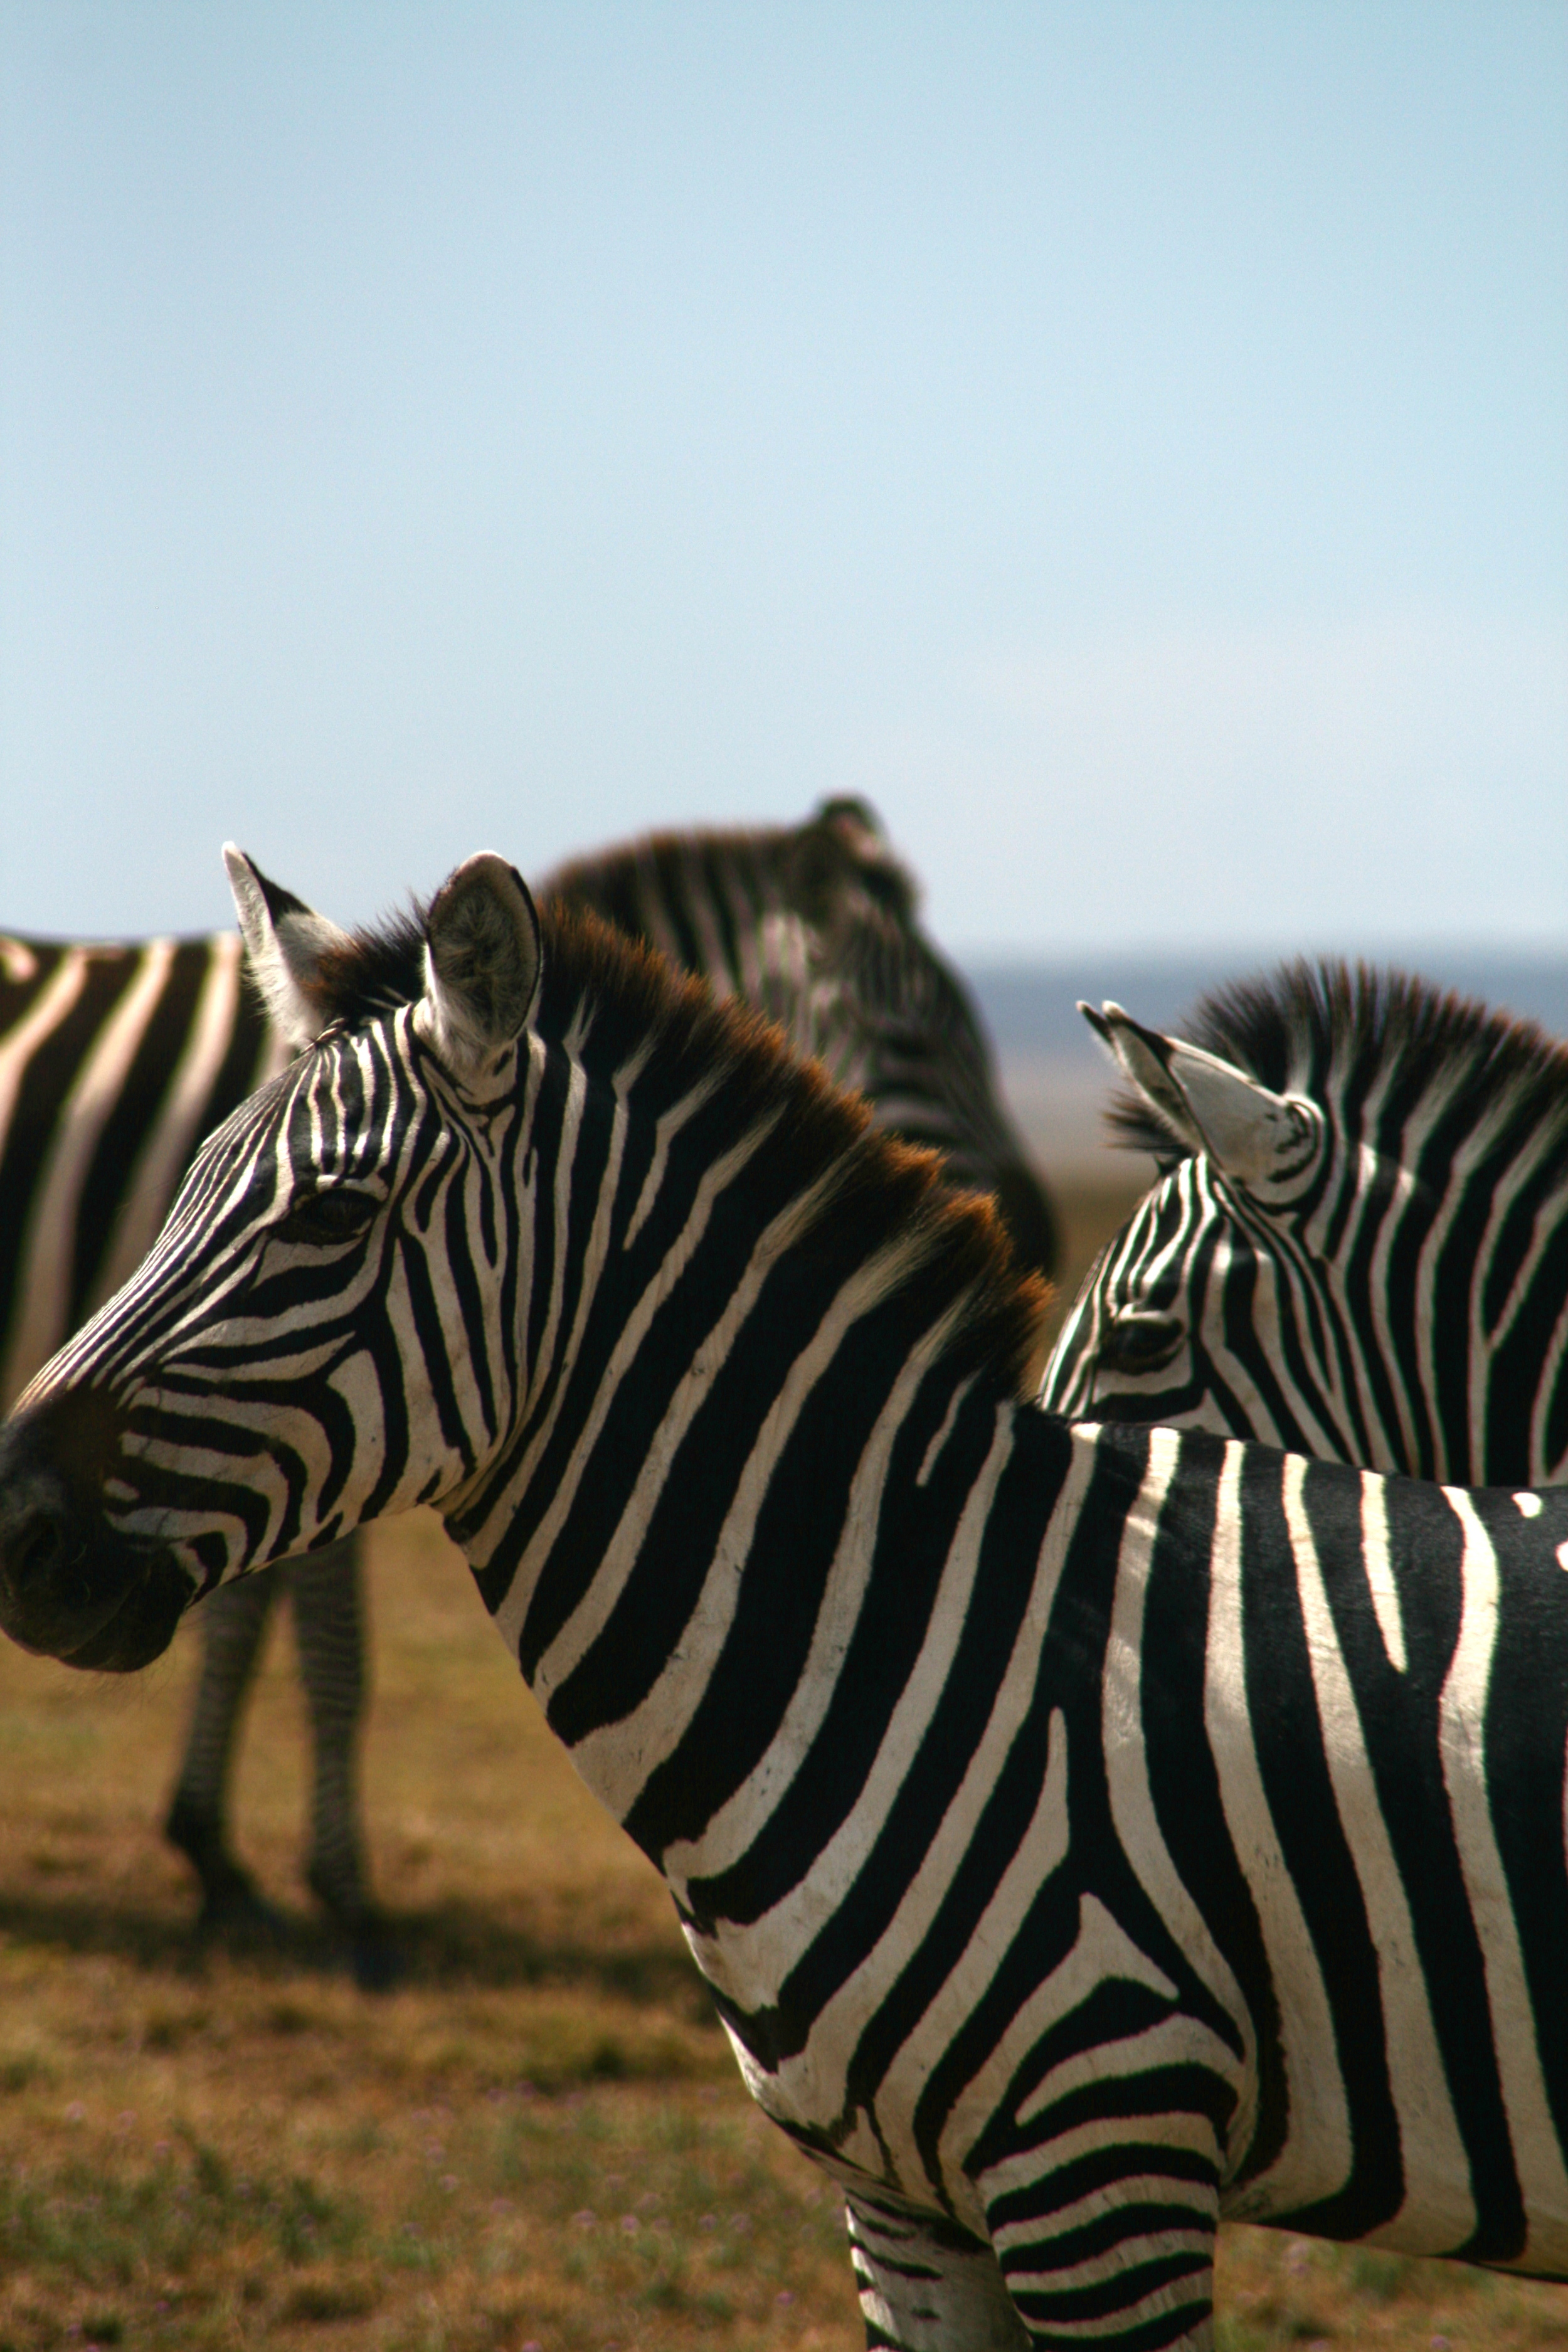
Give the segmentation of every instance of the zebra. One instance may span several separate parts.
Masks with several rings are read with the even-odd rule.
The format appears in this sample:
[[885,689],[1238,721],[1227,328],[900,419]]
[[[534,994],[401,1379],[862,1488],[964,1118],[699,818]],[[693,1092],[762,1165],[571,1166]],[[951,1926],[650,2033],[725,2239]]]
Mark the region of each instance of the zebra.
[[382,1515],[434,1503],[468,1560],[483,1601],[580,1774],[662,1873],[752,2096],[842,2190],[868,2345],[905,2349],[1212,2345],[1212,2251],[1221,2216],[1568,2277],[1568,1873],[1562,1805],[1568,1690],[1568,1494],[1429,1486],[1195,1432],[1062,1421],[1026,1393],[1040,1286],[1011,1260],[988,1202],[942,1192],[934,1159],[882,1135],[770,1027],[699,990],[601,925],[534,900],[501,857],[468,859],[417,918],[300,948],[290,898],[229,851],[242,927],[274,1004],[312,1044],[203,1148],[150,1258],[39,1377],[0,1436],[0,1625],[23,1644],[91,1668],[131,1672],[161,1653],[194,1596]]
[[1056,1212],[999,1094],[992,1053],[966,988],[921,931],[915,878],[892,849],[877,812],[860,797],[826,799],[803,825],[654,835],[561,866],[544,882],[544,894],[576,910],[592,911],[687,971],[763,1011],[785,1030],[797,1052],[819,1058],[839,1087],[867,1095],[878,1125],[942,1153],[950,1183],[994,1194],[1021,1263],[1048,1278],[1058,1270],[1061,1242]]
[[1162,1179],[1093,1267],[1061,1332],[1040,1392],[1046,1406],[1068,1414],[1198,1425],[1368,1467],[1463,1484],[1555,1485],[1568,1476],[1568,1049],[1535,1028],[1400,973],[1299,961],[1268,979],[1217,992],[1199,1003],[1188,1042],[1143,1029],[1114,1004],[1089,1016],[1137,1091],[1114,1114],[1122,1133],[1162,1159]]
[[[0,936],[0,1408],[8,1404],[75,1328],[118,1289],[149,1249],[196,1147],[256,1087],[280,1069],[285,1055],[242,969],[242,940],[233,932],[108,944]],[[329,1915],[350,1937],[356,1973],[369,1985],[389,1979],[395,1958],[369,1893],[356,1798],[356,1743],[364,1695],[358,1537],[217,1595],[203,1615],[204,1655],[190,1731],[164,1829],[195,1868],[202,1888],[202,1928],[276,1932],[277,1920],[228,1847],[223,1817],[237,1723],[269,1609],[282,1585],[289,1591],[314,1749],[309,1882]]]
[[[801,1052],[818,1055],[841,1084],[866,1092],[881,1124],[944,1151],[951,1181],[995,1192],[1020,1259],[1048,1275],[1058,1252],[1052,1206],[1000,1101],[988,1047],[964,989],[920,928],[916,886],[868,803],[837,798],[795,826],[656,835],[563,866],[543,886],[550,897],[595,911],[780,1022]],[[195,1146],[281,1057],[258,996],[241,987],[237,934],[113,947],[13,940],[0,947],[0,1335],[7,1335],[3,1405],[146,1253]],[[289,1589],[313,1738],[312,1841],[306,1882],[348,1941],[356,1977],[369,1990],[391,1983],[401,1963],[390,1927],[370,1897],[367,1845],[357,1801],[357,1744],[367,1689],[359,1548],[353,1537],[326,1553],[217,1592],[203,1616],[203,1663],[165,1832],[198,1871],[204,1931],[279,1926],[228,1843],[226,1791],[240,1717],[280,1582]],[[7,1122],[6,1087],[25,1089]]]

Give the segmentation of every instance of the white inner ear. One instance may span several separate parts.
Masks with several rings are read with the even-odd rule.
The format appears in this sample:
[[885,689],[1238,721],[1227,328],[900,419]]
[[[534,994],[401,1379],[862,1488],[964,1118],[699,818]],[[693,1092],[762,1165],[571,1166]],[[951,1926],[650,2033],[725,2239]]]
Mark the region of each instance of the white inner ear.
[[510,1066],[510,1047],[499,1048],[468,1019],[462,999],[443,985],[427,946],[426,952],[426,992],[415,1009],[413,1023],[416,1033],[468,1088],[481,1087],[486,1080],[497,1075],[493,1066],[499,1062]]
[[425,956],[426,992],[413,1016],[416,1031],[465,1086],[483,1091],[501,1085],[537,996],[541,967],[537,919],[525,887],[510,866],[492,853],[480,853],[455,871],[430,904]]
[[519,1039],[511,1040],[498,1047],[474,1038],[472,1032],[460,1024],[450,1024],[444,1019],[440,995],[428,990],[414,1009],[412,1019],[415,1033],[462,1085],[465,1094],[479,1103],[510,1093],[515,1086]]
[[1321,1121],[1313,1107],[1277,1094],[1225,1060],[1199,1047],[1153,1033],[1144,1034],[1120,1007],[1108,1003],[1103,1009],[1101,1033],[1123,1070],[1170,1128],[1192,1150],[1207,1155],[1223,1172],[1248,1189],[1300,1177]]
[[1173,1081],[1160,1059],[1136,1031],[1117,1015],[1117,1008],[1106,1007],[1106,1017],[1110,1024],[1110,1047],[1127,1077],[1138,1087],[1176,1137],[1195,1153],[1207,1150],[1207,1139],[1181,1087]]
[[1260,1185],[1296,1167],[1302,1155],[1304,1113],[1287,1097],[1279,1096],[1214,1055],[1172,1040],[1173,1072],[1204,1135],[1210,1156],[1224,1171],[1246,1185]]

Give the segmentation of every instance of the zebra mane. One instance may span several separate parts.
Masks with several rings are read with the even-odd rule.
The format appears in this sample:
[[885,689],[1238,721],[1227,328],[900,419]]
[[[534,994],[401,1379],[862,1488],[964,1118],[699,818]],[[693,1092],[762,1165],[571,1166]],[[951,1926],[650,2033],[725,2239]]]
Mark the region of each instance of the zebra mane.
[[[1568,1142],[1568,1047],[1531,1022],[1443,989],[1414,973],[1332,959],[1298,959],[1266,975],[1225,984],[1204,994],[1180,1025],[1179,1035],[1230,1062],[1275,1092],[1294,1092],[1330,1107],[1342,1100],[1359,1101],[1374,1080],[1392,1107],[1408,1111],[1439,1077],[1452,1092],[1463,1088],[1468,1128],[1488,1118],[1490,1150],[1508,1159],[1533,1143]],[[1126,1091],[1116,1097],[1107,1116],[1117,1144],[1151,1152],[1166,1163],[1189,1154],[1141,1096]]]
[[[425,904],[417,902],[383,918],[378,925],[360,928],[323,950],[315,971],[308,980],[297,974],[295,982],[314,1007],[321,1032],[331,1026],[352,1029],[418,1000],[425,991]],[[247,959],[247,977],[255,987]]]
[[[543,968],[535,1028],[556,1044],[575,1028],[584,1065],[611,1075],[646,1045],[645,1081],[674,1100],[718,1067],[721,1095],[739,1129],[771,1113],[776,1117],[767,1152],[774,1171],[785,1154],[801,1191],[837,1167],[837,1178],[823,1213],[839,1243],[871,1255],[901,1225],[918,1235],[920,1279],[962,1303],[949,1347],[968,1365],[988,1364],[1020,1392],[1051,1289],[1039,1276],[1021,1274],[993,1199],[947,1187],[940,1156],[875,1129],[863,1099],[837,1089],[818,1063],[797,1057],[782,1029],[737,999],[716,1000],[706,982],[688,975],[595,914],[547,897],[539,907]],[[425,989],[424,908],[417,906],[374,929],[361,929],[323,958],[314,992],[323,1026],[352,1029],[418,999]]]

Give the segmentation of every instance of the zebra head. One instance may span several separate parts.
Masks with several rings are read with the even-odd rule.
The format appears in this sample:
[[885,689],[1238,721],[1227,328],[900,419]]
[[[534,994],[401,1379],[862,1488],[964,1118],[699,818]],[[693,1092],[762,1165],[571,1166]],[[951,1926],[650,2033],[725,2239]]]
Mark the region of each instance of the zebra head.
[[1281,1246],[1304,1247],[1303,1236],[1334,1141],[1321,1107],[1299,1093],[1276,1091],[1222,1055],[1143,1027],[1114,1003],[1079,1008],[1136,1091],[1114,1113],[1123,1139],[1150,1150],[1163,1168],[1163,1179],[1097,1260],[1058,1338],[1040,1398],[1049,1409],[1079,1417],[1142,1421],[1195,1419],[1227,1433],[1239,1426],[1226,1409],[1239,1396],[1245,1431],[1268,1427],[1272,1397],[1258,1393],[1251,1364],[1233,1362],[1205,1318],[1210,1276],[1221,1295],[1238,1279],[1247,1280],[1253,1328],[1279,1331],[1276,1275]]
[[[193,1163],[157,1244],[139,1271],[37,1377],[0,1436],[0,1624],[25,1646],[89,1667],[133,1670],[166,1647],[184,1608],[228,1575],[331,1542],[363,1519],[444,1496],[469,1477],[512,1414],[521,1376],[513,1334],[500,1328],[501,1285],[468,1288],[433,1276],[448,1223],[461,1220],[473,1250],[496,1261],[520,1213],[500,1196],[497,1175],[520,1122],[532,1112],[527,1026],[542,972],[539,922],[525,885],[500,857],[478,856],[452,874],[424,918],[356,942],[284,893],[232,849],[226,853],[252,965],[273,1016],[304,1052],[215,1131]],[[411,1409],[407,1365],[441,1366]]]
[[1531,1025],[1400,971],[1304,961],[1205,997],[1188,1024],[1191,1044],[1143,1031],[1110,1006],[1094,1021],[1138,1091],[1112,1115],[1122,1135],[1163,1160],[1164,1177],[1092,1268],[1047,1370],[1041,1402],[1085,1416],[1194,1424],[1377,1470],[1466,1484],[1550,1485],[1568,1473],[1568,1049]]

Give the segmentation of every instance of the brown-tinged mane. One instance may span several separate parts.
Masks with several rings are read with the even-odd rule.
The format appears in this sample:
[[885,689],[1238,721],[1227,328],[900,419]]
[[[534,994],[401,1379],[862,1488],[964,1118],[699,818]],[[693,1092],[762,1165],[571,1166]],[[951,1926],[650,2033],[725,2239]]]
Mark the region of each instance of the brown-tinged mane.
[[[1452,1095],[1463,1091],[1467,1128],[1487,1122],[1489,1151],[1505,1160],[1533,1145],[1568,1144],[1568,1048],[1534,1024],[1399,970],[1302,959],[1259,978],[1229,983],[1205,994],[1180,1026],[1181,1036],[1236,1065],[1274,1091],[1300,1094],[1334,1111],[1361,1103],[1375,1082],[1386,1132],[1440,1081]],[[1186,1154],[1140,1097],[1120,1096],[1109,1116],[1118,1141],[1169,1160]]]
[[[874,1129],[864,1099],[837,1090],[819,1063],[797,1057],[781,1029],[737,999],[716,1000],[706,982],[687,975],[607,921],[552,897],[539,906],[544,972],[534,1025],[541,1035],[559,1044],[576,1024],[584,1065],[610,1075],[645,1045],[651,1080],[673,1099],[716,1066],[738,1128],[771,1111],[778,1116],[768,1147],[772,1166],[787,1151],[802,1190],[836,1164],[839,1172],[824,1215],[857,1221],[868,1255],[906,1223],[920,1231],[920,1269],[965,1302],[951,1343],[969,1362],[989,1364],[1020,1393],[1050,1289],[1038,1277],[1020,1275],[994,1203],[987,1197],[948,1189],[941,1157]],[[322,959],[314,993],[323,1027],[355,1028],[416,1000],[424,992],[424,912],[419,907],[352,937]]]

